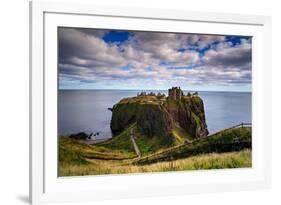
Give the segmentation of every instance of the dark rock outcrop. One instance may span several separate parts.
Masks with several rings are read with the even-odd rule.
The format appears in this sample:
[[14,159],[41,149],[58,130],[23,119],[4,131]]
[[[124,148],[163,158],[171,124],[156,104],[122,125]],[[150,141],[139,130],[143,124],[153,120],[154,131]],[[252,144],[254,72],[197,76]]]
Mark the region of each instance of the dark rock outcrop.
[[79,140],[86,140],[90,137],[85,133],[83,132],[79,132],[81,133],[71,134],[69,137],[69,138]]
[[207,124],[206,126],[204,107],[202,99],[198,96],[186,96],[181,99],[182,100],[177,100],[167,99],[166,105],[168,112],[171,116],[174,122],[177,123],[185,130],[191,135],[195,137],[202,137],[208,135]]

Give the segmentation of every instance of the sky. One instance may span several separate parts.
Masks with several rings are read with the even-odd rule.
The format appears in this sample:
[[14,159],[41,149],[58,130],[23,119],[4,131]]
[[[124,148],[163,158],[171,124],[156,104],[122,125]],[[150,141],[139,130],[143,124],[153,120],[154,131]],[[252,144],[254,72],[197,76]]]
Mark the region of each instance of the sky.
[[70,28],[60,27],[58,30],[58,50],[59,54],[58,61],[59,89],[123,89],[146,90],[166,90],[173,86],[179,86],[184,90],[211,91],[232,91],[251,92],[251,88],[252,74],[251,70],[252,54],[252,48],[251,37],[239,36],[207,35],[193,34],[135,31],[103,30],[84,28]]

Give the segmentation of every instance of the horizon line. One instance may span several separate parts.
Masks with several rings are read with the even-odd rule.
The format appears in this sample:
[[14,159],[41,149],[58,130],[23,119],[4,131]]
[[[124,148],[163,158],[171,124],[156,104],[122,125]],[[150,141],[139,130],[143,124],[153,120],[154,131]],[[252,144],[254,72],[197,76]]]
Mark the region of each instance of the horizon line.
[[[65,88],[63,89],[59,88],[58,91],[90,91],[99,90],[118,91],[149,91],[168,91],[168,89],[78,89],[74,88],[68,89],[70,88]],[[252,91],[245,91],[233,90],[229,91],[223,90],[190,90],[182,89],[183,91],[198,92],[233,92],[248,93],[252,93]]]

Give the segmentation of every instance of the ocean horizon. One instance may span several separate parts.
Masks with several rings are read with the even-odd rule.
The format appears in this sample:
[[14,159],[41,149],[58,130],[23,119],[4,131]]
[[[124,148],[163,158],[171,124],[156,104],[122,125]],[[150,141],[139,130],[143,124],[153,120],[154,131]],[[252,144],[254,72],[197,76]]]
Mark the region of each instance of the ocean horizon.
[[[107,108],[112,108],[114,104],[118,103],[122,98],[136,96],[139,91],[152,92],[165,94],[167,96],[169,90],[162,90],[148,89],[144,90],[140,89],[58,89],[58,135],[68,135],[80,132],[90,133],[100,132],[96,139],[111,138],[112,136],[110,127],[111,113]],[[251,123],[252,117],[252,92],[224,91],[210,91],[188,90],[183,90],[184,94],[188,92],[197,92],[202,99],[204,104],[206,122],[210,133],[213,133],[240,123]]]
[[[58,91],[139,91],[137,92],[146,91],[152,91],[167,92],[168,89],[77,89],[71,88],[73,89],[67,88],[63,89],[59,88]],[[252,91],[242,91],[244,90],[238,91],[239,90],[235,91],[236,90],[232,91],[216,90],[193,90],[181,89],[182,91],[187,92],[222,92],[233,93],[231,92],[240,93],[252,93]]]

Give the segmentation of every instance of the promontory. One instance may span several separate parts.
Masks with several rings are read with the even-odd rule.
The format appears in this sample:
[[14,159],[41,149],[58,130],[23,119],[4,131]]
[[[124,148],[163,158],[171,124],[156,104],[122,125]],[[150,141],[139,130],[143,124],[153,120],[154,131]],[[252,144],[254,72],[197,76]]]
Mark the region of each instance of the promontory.
[[160,93],[156,94],[151,92],[151,93],[142,92],[134,97],[125,98],[113,106],[112,110],[111,129],[114,136],[118,135],[133,125],[142,135],[143,137],[150,138],[156,137],[162,139],[162,141],[169,143],[174,139],[173,134],[179,130],[187,134],[191,138],[200,138],[208,135],[207,125],[206,124],[203,100],[199,97],[197,92],[192,94],[188,93],[185,96],[183,92],[179,87],[173,87],[168,90],[168,97]]

